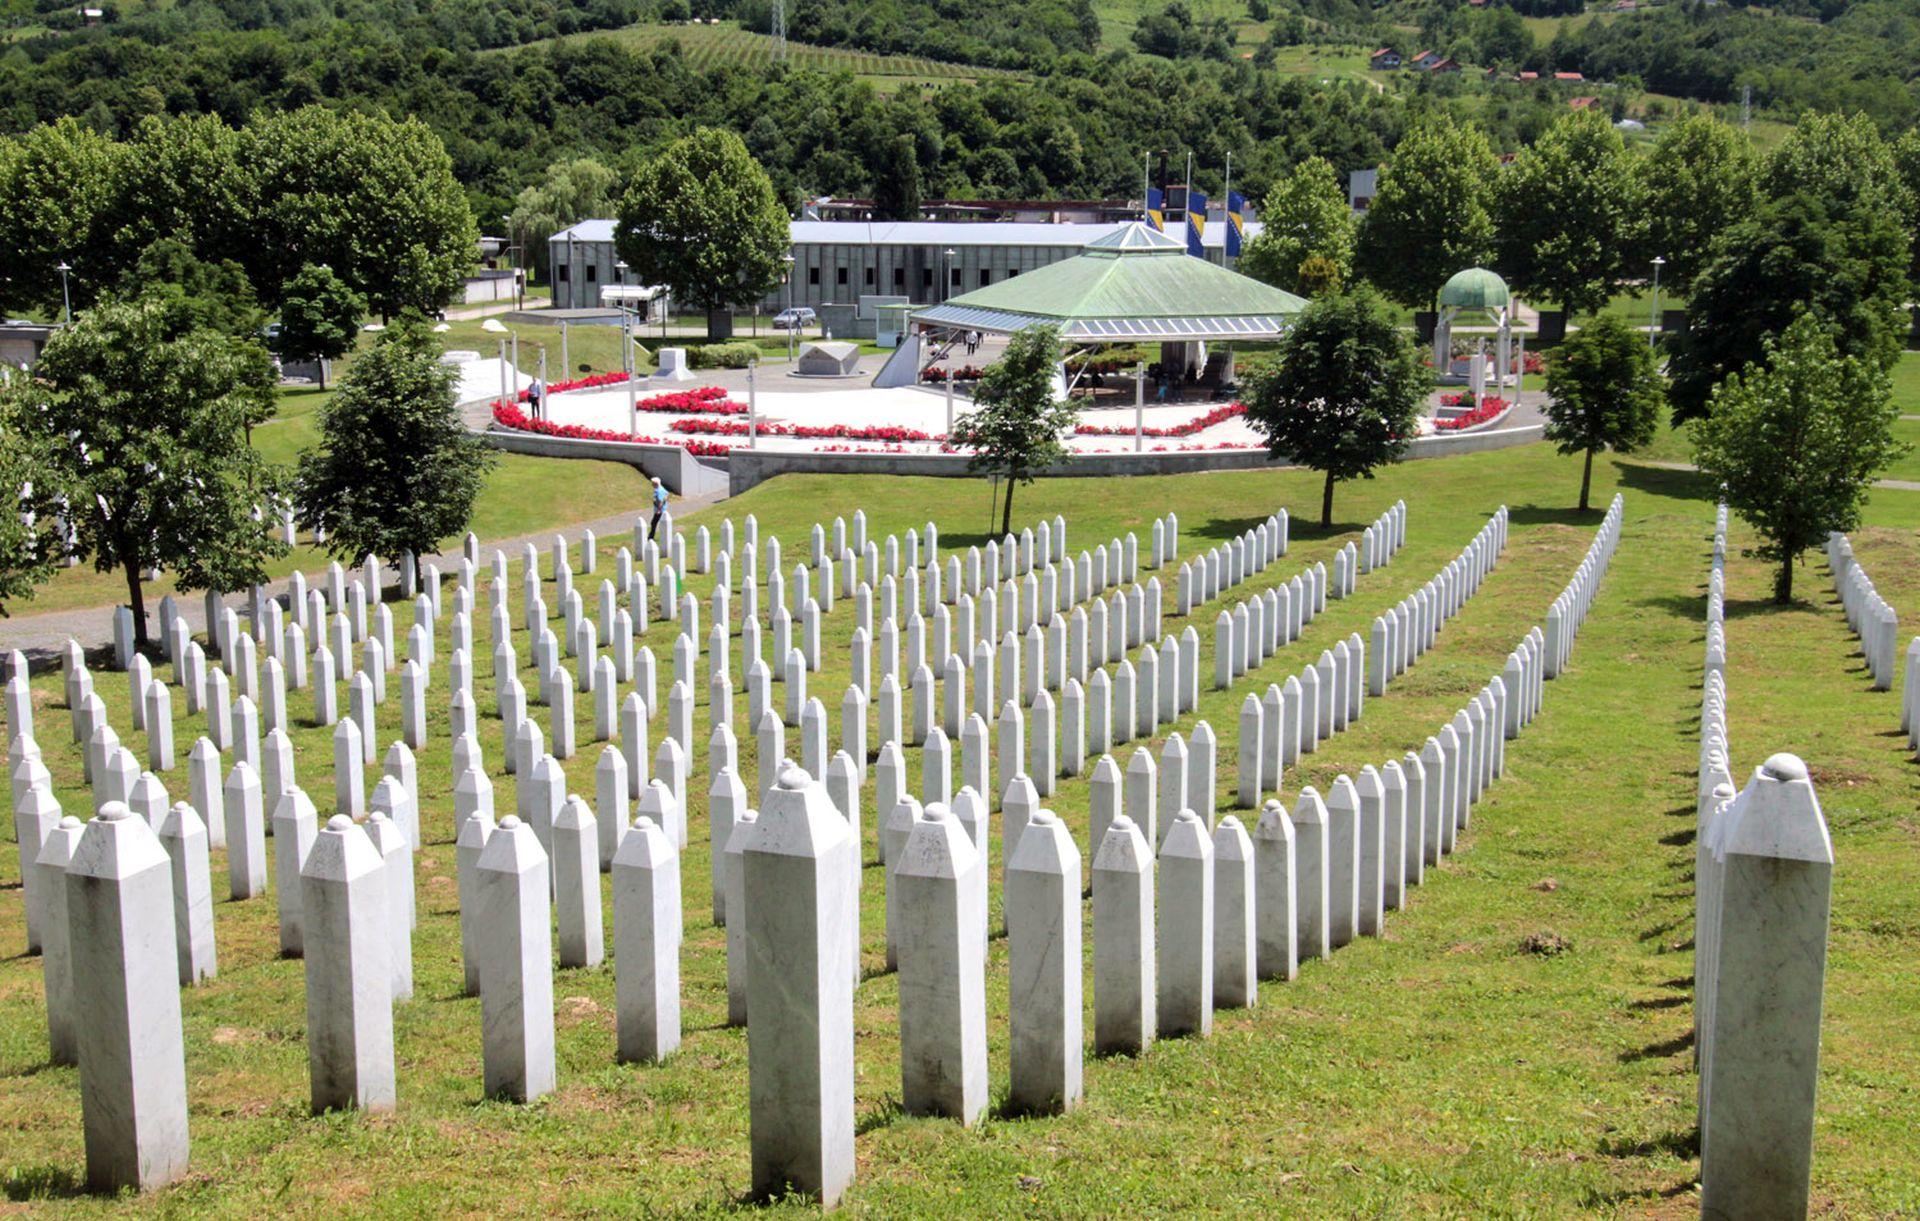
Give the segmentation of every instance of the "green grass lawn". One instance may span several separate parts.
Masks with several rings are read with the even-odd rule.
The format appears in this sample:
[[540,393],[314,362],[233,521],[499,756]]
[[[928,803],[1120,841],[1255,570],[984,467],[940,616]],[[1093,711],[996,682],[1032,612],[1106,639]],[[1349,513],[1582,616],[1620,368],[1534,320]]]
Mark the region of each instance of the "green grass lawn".
[[[900,1116],[896,978],[883,969],[884,878],[870,863],[862,887],[865,980],[856,999],[859,1171],[850,1205],[881,1215],[1449,1215],[1690,1214],[1697,1210],[1690,1016],[1692,840],[1703,600],[1713,506],[1699,477],[1606,458],[1596,469],[1596,501],[1625,492],[1624,536],[1572,660],[1451,857],[1385,926],[1285,985],[1263,985],[1257,1009],[1220,1013],[1211,1039],[1162,1042],[1141,1058],[1087,1059],[1087,1103],[1067,1118],[987,1118],[976,1130]],[[690,847],[684,857],[683,1050],[657,1068],[614,1063],[612,968],[558,972],[559,1091],[528,1108],[482,1100],[479,1002],[460,997],[444,669],[438,671],[419,769],[423,803],[415,998],[396,1007],[400,1109],[390,1116],[308,1116],[302,964],[275,957],[273,899],[225,902],[224,861],[214,863],[220,978],[184,995],[194,1173],[154,1203],[183,1215],[605,1211],[652,1215],[729,1209],[749,1184],[745,1033],[725,1027],[724,935],[710,924],[704,744],[694,769]],[[1920,1209],[1920,1046],[1912,1037],[1920,906],[1912,878],[1920,778],[1897,730],[1898,694],[1870,692],[1821,565],[1804,567],[1793,607],[1768,605],[1771,572],[1740,552],[1753,536],[1737,525],[1728,576],[1729,697],[1736,772],[1787,749],[1810,761],[1838,856],[1814,1169],[1819,1211],[1873,1216]],[[1222,734],[1218,792],[1232,794],[1239,699],[1279,680],[1432,576],[1503,502],[1512,510],[1512,540],[1497,569],[1427,655],[1351,728],[1283,777],[1284,799],[1415,747],[1493,672],[1572,574],[1600,517],[1571,511],[1579,466],[1541,446],[1404,465],[1339,490],[1334,531],[1308,528],[1320,483],[1309,471],[1041,483],[1018,492],[1018,521],[1065,513],[1073,552],[1177,509],[1188,555],[1284,506],[1296,512],[1293,552],[1248,585],[1259,590],[1328,555],[1398,497],[1410,505],[1406,549],[1232,692],[1204,692],[1198,712]],[[124,1211],[130,1203],[76,1197],[83,1162],[75,1070],[47,1066],[37,960],[0,959],[0,1154],[8,1198],[66,1214]],[[980,542],[990,490],[969,482],[839,476],[782,477],[687,524],[752,514],[795,555],[812,524],[865,507],[876,536],[937,520],[947,548]],[[1920,613],[1920,493],[1877,492],[1855,551],[1908,620]],[[88,812],[56,675],[34,682],[40,742],[67,811]],[[994,939],[987,964],[991,1069],[996,1098],[1007,1088],[1006,943]],[[825,666],[809,687],[832,707],[847,683],[848,603],[823,620]],[[300,780],[324,805],[330,790],[330,733],[304,724],[294,733]],[[486,662],[474,683],[500,813],[513,808]],[[18,956],[22,913],[14,854],[0,847],[0,938]],[[1085,845],[1087,783],[1075,777],[1050,801]],[[127,726],[125,682],[103,674],[97,687],[118,726]],[[596,744],[566,763],[574,790],[591,793]],[[1523,937],[1557,933],[1571,948],[1549,959],[1522,952]],[[670,628],[657,622],[645,638],[669,672]],[[871,782],[862,796],[867,860],[876,840]],[[711,728],[702,666],[694,740]],[[200,726],[182,713],[176,731],[183,757]],[[382,744],[397,732],[391,704],[379,713]],[[744,762],[754,755],[735,695]]]
[[[502,540],[639,510],[649,502],[649,484],[637,468],[614,462],[590,462],[500,454],[468,526],[484,540]],[[319,443],[319,411],[332,392],[309,387],[284,388],[276,417],[254,429],[252,442],[266,461],[286,467],[296,463],[300,454]],[[34,599],[9,605],[11,615],[23,616],[127,602],[126,577],[119,571],[101,573],[86,565],[61,570],[39,588]],[[269,578],[280,581],[295,571],[313,572],[325,568],[332,557],[307,541],[303,530],[301,544],[268,565]],[[159,579],[142,585],[150,611],[164,594],[178,591],[171,576],[163,572]],[[613,332],[614,361],[618,352],[617,332]]]

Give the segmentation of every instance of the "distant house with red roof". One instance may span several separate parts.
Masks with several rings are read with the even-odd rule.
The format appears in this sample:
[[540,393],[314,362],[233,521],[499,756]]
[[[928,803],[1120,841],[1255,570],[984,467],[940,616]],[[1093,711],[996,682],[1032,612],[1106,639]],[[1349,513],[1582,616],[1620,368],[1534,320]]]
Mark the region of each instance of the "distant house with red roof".
[[1413,67],[1422,70],[1430,69],[1432,65],[1439,62],[1443,58],[1438,51],[1431,50],[1422,50],[1411,61]]
[[1592,96],[1580,96],[1570,100],[1569,105],[1572,110],[1581,111],[1590,109],[1597,105],[1600,99]]
[[1383,70],[1398,69],[1402,64],[1402,56],[1398,51],[1391,48],[1381,48],[1372,53],[1369,58],[1369,68]]
[[1585,77],[1579,72],[1576,71],[1572,72],[1554,72],[1553,79],[1560,82],[1583,82]]
[[1423,70],[1431,74],[1448,73],[1456,73],[1461,71],[1461,66],[1453,59],[1449,57],[1439,59],[1424,66]]

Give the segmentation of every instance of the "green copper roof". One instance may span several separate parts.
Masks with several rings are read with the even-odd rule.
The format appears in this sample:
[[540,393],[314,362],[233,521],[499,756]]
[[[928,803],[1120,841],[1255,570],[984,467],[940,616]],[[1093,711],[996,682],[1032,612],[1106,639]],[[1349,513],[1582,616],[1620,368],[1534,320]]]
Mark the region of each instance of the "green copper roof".
[[919,316],[924,321],[941,321],[935,315],[946,309],[1017,315],[1036,321],[1061,323],[1145,321],[1170,318],[1197,319],[1271,318],[1296,315],[1306,304],[1301,298],[1186,253],[1182,241],[1136,221],[1088,245],[1083,253],[957,297]]
[[1468,309],[1496,310],[1507,307],[1510,300],[1509,290],[1503,279],[1491,270],[1476,267],[1462,270],[1449,279],[1440,291],[1441,306]]

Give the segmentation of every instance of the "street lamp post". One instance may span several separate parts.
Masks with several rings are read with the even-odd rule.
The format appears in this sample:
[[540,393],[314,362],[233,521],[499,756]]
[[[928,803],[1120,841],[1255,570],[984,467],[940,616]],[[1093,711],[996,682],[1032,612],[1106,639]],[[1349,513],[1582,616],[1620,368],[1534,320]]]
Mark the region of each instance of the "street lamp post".
[[786,291],[788,318],[787,324],[788,356],[789,362],[794,361],[794,343],[797,320],[794,314],[794,297],[793,274],[796,260],[790,251],[782,256],[783,269],[782,278]]
[[1652,261],[1654,272],[1653,281],[1652,304],[1649,332],[1649,351],[1654,350],[1659,330],[1659,313],[1660,271],[1666,261],[1663,256],[1656,256]]
[[69,281],[70,265],[63,260],[57,265],[57,269],[61,276],[62,282],[63,304],[63,323],[71,325],[71,305]]
[[757,398],[756,375],[758,359],[749,359],[747,367],[747,378],[749,402],[749,416],[748,449],[757,448]]
[[943,303],[950,298],[952,281],[953,261],[957,253],[952,247],[944,250],[945,274],[943,278],[941,299]]

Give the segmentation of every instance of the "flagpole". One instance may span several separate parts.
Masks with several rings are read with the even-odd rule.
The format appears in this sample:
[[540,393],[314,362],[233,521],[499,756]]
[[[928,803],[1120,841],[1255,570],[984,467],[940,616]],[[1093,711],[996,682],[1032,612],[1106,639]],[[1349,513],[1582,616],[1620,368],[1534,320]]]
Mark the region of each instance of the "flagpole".
[[1150,202],[1151,150],[1147,150],[1144,154],[1142,186],[1142,220],[1151,225]]
[[1191,185],[1192,153],[1190,149],[1187,155],[1185,178],[1182,202],[1183,212],[1186,222],[1187,237],[1190,242],[1193,235],[1193,223],[1191,205]]
[[1231,166],[1232,154],[1229,150],[1226,154],[1226,163],[1223,204],[1223,219],[1226,227],[1222,234],[1222,267],[1226,266],[1228,237],[1234,226],[1234,219],[1232,215]]

